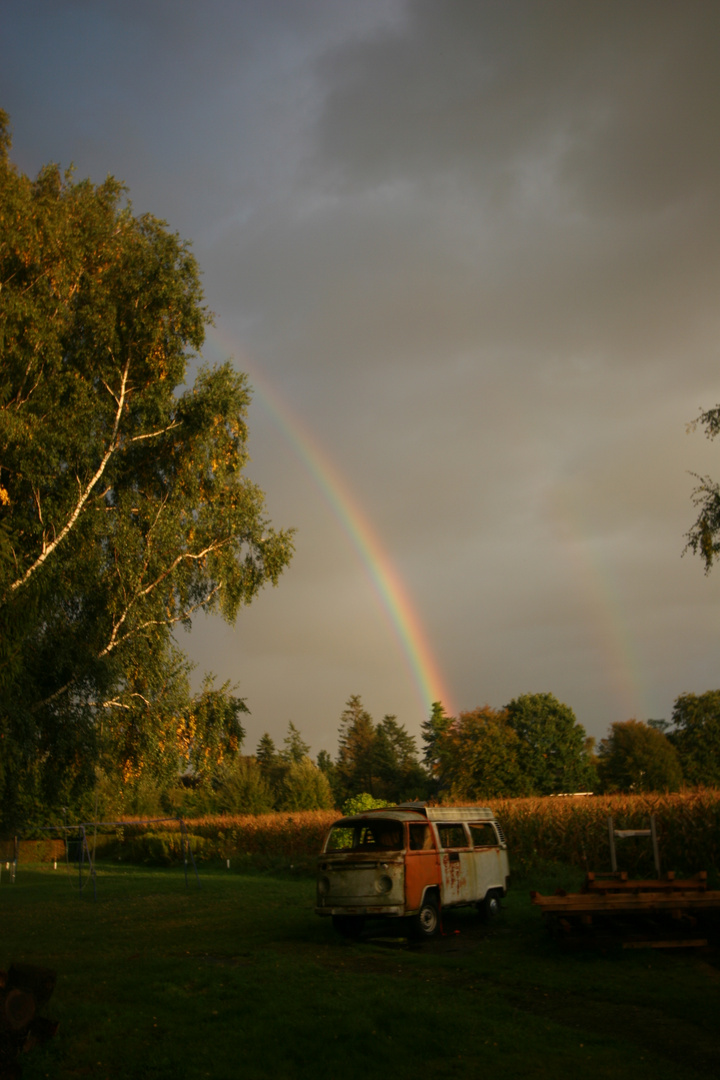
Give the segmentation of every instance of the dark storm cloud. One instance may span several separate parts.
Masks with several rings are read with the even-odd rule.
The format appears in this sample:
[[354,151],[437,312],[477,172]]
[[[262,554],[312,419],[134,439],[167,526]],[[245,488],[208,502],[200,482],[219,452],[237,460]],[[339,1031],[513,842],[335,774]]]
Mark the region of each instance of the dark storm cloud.
[[[550,690],[569,702],[595,735],[631,712],[665,716],[678,692],[708,689],[715,679],[716,583],[680,553],[692,515],[688,471],[720,473],[715,446],[685,435],[684,423],[720,398],[718,370],[719,7],[712,3],[606,2],[288,0],[10,3],[0,47],[0,102],[13,115],[16,161],[30,173],[52,158],[100,181],[109,171],[128,181],[135,208],[156,213],[193,241],[219,331],[208,341],[208,360],[236,359],[267,381],[346,483],[417,606],[458,707],[501,703],[526,690]],[[258,727],[281,737],[291,717],[314,745],[333,749],[337,717],[348,694],[361,691],[374,713],[395,712],[416,732],[422,717],[406,663],[358,557],[306,461],[259,392],[250,415],[252,474],[266,490],[273,520],[299,526],[297,558],[282,584],[245,613],[234,632],[202,624],[187,642],[200,663],[242,684]]]
[[326,154],[342,168],[343,180],[351,187],[405,178],[416,182],[463,172],[469,182],[491,189],[501,202],[511,187],[522,185],[528,158],[544,161],[579,205],[594,212],[642,214],[694,198],[716,198],[720,146],[712,128],[717,116],[720,82],[716,48],[720,23],[720,8],[705,2],[605,2],[503,2],[470,4],[457,0],[440,4],[422,0],[408,5],[408,23],[399,30],[365,42],[350,43],[325,60],[323,70],[329,89],[321,142]]
[[384,386],[393,380],[390,371],[457,368],[510,369],[518,376],[539,364],[564,366],[564,377],[576,365],[675,364],[679,351],[690,349],[710,376],[716,358],[706,350],[717,280],[719,150],[716,117],[720,77],[713,52],[719,13],[707,4],[449,4],[409,3],[402,21],[328,51],[318,63],[317,124],[308,119],[292,197],[261,204],[250,218],[227,230],[217,250],[247,314],[251,340],[269,362],[293,352],[309,399],[317,395],[316,374],[331,414],[353,379],[357,393],[382,370]]

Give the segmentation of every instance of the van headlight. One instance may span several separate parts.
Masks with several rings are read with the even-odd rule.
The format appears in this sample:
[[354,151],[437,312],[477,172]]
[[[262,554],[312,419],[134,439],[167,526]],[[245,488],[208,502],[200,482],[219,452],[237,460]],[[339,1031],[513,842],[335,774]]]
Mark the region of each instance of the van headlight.
[[388,875],[383,875],[375,880],[375,890],[380,894],[384,894],[391,891],[393,884],[392,880]]

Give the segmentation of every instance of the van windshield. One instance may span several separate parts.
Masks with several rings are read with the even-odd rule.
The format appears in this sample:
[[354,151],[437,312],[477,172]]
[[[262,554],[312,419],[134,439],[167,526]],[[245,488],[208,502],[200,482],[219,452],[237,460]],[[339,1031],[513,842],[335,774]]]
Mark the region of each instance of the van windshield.
[[404,849],[402,822],[385,819],[378,819],[371,822],[364,822],[346,826],[338,825],[333,827],[328,838],[326,851],[356,851],[360,852],[387,851],[398,851]]

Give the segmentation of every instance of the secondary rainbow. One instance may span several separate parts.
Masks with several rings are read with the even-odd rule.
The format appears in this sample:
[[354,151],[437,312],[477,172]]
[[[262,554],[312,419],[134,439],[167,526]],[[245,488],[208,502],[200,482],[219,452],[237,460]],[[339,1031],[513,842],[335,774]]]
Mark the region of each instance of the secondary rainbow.
[[[254,393],[300,458],[317,484],[361,560],[408,664],[423,710],[427,713],[432,702],[441,701],[449,714],[453,711],[450,695],[439,670],[422,623],[400,574],[369,519],[352,493],[347,482],[300,418],[283,402],[280,395],[242,354],[242,368],[248,371]],[[239,351],[225,334],[212,327],[207,335],[215,345],[238,355]]]
[[562,483],[559,479],[554,485],[549,486],[547,496],[549,509],[558,535],[592,613],[592,625],[598,644],[598,652],[605,681],[612,688],[619,708],[618,719],[638,718],[645,719],[652,714],[652,707],[642,674],[642,665],[629,629],[629,622],[622,598],[610,566],[590,540],[593,532],[582,519]]

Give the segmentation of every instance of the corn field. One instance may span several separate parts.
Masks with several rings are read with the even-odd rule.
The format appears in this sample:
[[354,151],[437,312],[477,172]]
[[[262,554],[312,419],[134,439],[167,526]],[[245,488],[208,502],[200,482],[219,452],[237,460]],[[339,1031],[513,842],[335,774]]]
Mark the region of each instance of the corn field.
[[[505,831],[513,874],[527,874],[555,861],[598,872],[610,869],[607,817],[612,815],[615,829],[647,829],[650,813],[656,816],[662,870],[684,875],[703,870],[720,872],[720,789],[701,789],[679,794],[535,798],[488,800]],[[196,860],[234,859],[260,867],[281,863],[310,866],[329,827],[339,817],[339,811],[315,811],[196,818],[185,823]],[[182,836],[179,822],[168,821],[154,827],[128,819],[111,833],[97,834],[97,858],[119,858],[131,862],[174,862],[182,857]],[[633,876],[653,876],[654,862],[649,839],[616,840],[618,866]],[[48,843],[44,858],[57,856]],[[30,852],[24,855],[21,847],[21,860],[26,861]]]
[[[562,862],[587,870],[602,871],[611,869],[607,818],[612,816],[615,829],[648,829],[650,815],[655,813],[662,872],[672,870],[679,874],[691,874],[701,870],[720,872],[720,790],[700,789],[689,792],[663,795],[658,794],[535,798],[497,800],[490,803],[506,833],[512,870],[523,873],[534,870],[544,862]],[[616,840],[617,866],[632,876],[654,876],[654,863],[650,840],[645,838]]]

